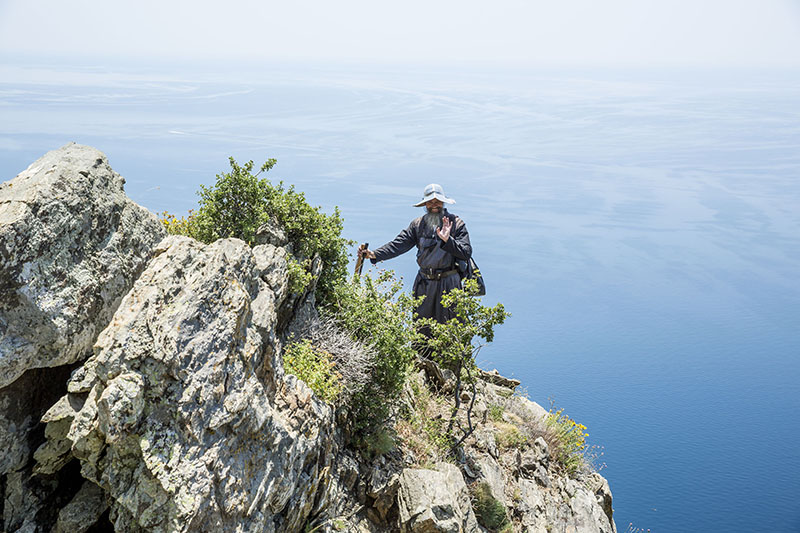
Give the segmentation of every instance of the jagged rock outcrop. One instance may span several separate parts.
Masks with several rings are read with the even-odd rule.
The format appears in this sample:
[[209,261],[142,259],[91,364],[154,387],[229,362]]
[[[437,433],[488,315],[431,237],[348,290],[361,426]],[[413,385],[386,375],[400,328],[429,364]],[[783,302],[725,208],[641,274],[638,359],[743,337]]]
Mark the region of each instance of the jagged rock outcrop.
[[[494,498],[505,506],[517,529],[533,533],[617,533],[613,519],[612,496],[608,483],[602,476],[588,469],[583,469],[571,474],[564,471],[551,458],[549,446],[542,436],[529,437],[530,442],[523,446],[500,447],[493,436],[502,429],[487,421],[470,437],[467,449],[467,470],[472,483],[485,483]],[[511,389],[494,383],[506,383],[495,375],[487,378],[478,388],[482,391],[480,403],[493,405],[504,412],[504,419],[519,426],[533,428],[529,433],[544,433],[547,425],[541,421],[549,414],[544,408],[523,396],[507,394]],[[517,386],[509,380],[508,385]]]
[[149,258],[152,247],[166,235],[155,215],[128,199],[123,190],[124,179],[111,169],[105,156],[96,149],[71,143],[42,157],[13,179],[0,185],[0,449],[7,450],[0,458],[0,475],[22,468],[29,459],[31,431],[36,427],[42,414],[59,395],[70,369],[62,366],[86,359],[99,332],[105,325]]
[[281,249],[267,244],[252,250],[243,242],[232,238],[205,245],[185,237],[168,237],[156,248],[156,256],[141,275],[96,343],[95,353],[68,382],[69,394],[45,414],[51,438],[36,452],[37,472],[47,473],[73,456],[80,461],[82,475],[104,489],[111,497],[111,517],[117,531],[300,531],[317,504],[324,504],[324,489],[334,452],[332,409],[293,376],[285,376],[278,360],[279,349],[276,326],[287,283],[286,276],[272,275],[285,260]]
[[105,156],[95,149],[71,143],[42,157],[12,180],[0,185],[0,306],[0,388],[8,385],[29,369],[59,366],[79,360],[90,350],[99,331],[106,324],[148,259],[153,246],[165,236],[165,231],[154,215],[128,199],[123,190],[124,179],[111,169]]

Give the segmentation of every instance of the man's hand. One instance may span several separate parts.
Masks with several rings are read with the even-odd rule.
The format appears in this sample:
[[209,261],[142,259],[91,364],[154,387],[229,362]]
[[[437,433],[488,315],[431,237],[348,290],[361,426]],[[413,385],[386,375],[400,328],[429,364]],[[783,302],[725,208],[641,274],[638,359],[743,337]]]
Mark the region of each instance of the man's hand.
[[442,228],[437,228],[436,232],[439,237],[445,242],[447,242],[449,238],[452,226],[452,222],[451,222],[449,217],[443,217]]
[[368,249],[359,249],[358,251],[359,255],[365,258],[370,259],[375,259],[375,256],[376,257],[374,252]]

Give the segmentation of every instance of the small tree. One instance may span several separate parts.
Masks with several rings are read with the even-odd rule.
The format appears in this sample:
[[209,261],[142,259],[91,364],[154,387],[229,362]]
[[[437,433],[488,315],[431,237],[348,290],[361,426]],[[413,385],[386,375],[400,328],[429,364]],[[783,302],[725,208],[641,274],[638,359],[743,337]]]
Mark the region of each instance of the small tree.
[[[503,305],[499,303],[492,307],[482,306],[480,299],[475,297],[478,291],[477,281],[467,279],[464,283],[464,288],[452,290],[442,295],[442,305],[452,310],[455,316],[442,324],[431,318],[419,319],[418,323],[429,328],[432,335],[425,341],[435,362],[454,373],[456,381],[453,393],[453,406],[446,433],[452,444],[451,448],[454,453],[474,430],[471,415],[477,393],[476,384],[478,368],[475,361],[477,355],[483,346],[494,339],[494,327],[503,323],[510,314],[505,311]],[[470,386],[472,395],[466,411],[467,427],[462,426],[458,416],[462,403],[461,396],[465,386]]]

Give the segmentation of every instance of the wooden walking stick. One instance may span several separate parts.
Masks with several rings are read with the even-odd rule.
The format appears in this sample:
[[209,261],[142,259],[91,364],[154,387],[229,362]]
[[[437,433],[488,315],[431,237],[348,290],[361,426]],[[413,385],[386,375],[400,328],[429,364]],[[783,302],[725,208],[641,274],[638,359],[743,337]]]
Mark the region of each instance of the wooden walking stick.
[[364,243],[359,246],[358,256],[355,267],[354,276],[360,277],[363,268],[364,258],[361,252],[367,250],[369,245],[368,243]]

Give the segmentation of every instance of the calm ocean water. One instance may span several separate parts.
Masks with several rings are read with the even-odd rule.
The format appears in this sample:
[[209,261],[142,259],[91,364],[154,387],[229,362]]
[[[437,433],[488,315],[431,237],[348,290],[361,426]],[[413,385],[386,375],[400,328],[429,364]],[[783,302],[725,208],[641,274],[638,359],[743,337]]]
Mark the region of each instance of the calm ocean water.
[[[99,147],[127,180],[128,196],[152,210],[183,214],[196,205],[198,185],[212,183],[231,155],[241,161],[279,159],[271,177],[295,184],[316,205],[341,207],[348,237],[376,246],[388,241],[418,213],[412,206],[428,182],[438,182],[459,202],[451,209],[466,221],[488,286],[487,303],[503,302],[514,315],[479,356],[481,365],[521,379],[531,398],[548,407],[550,398],[589,429],[591,443],[602,446],[620,532],[632,526],[658,532],[709,531],[719,532],[800,531],[800,277],[800,73],[750,72],[475,72],[272,66],[174,70],[164,67],[36,66],[0,63],[0,180],[10,179],[45,152],[72,141]],[[415,273],[412,254],[386,264],[410,281]]]

